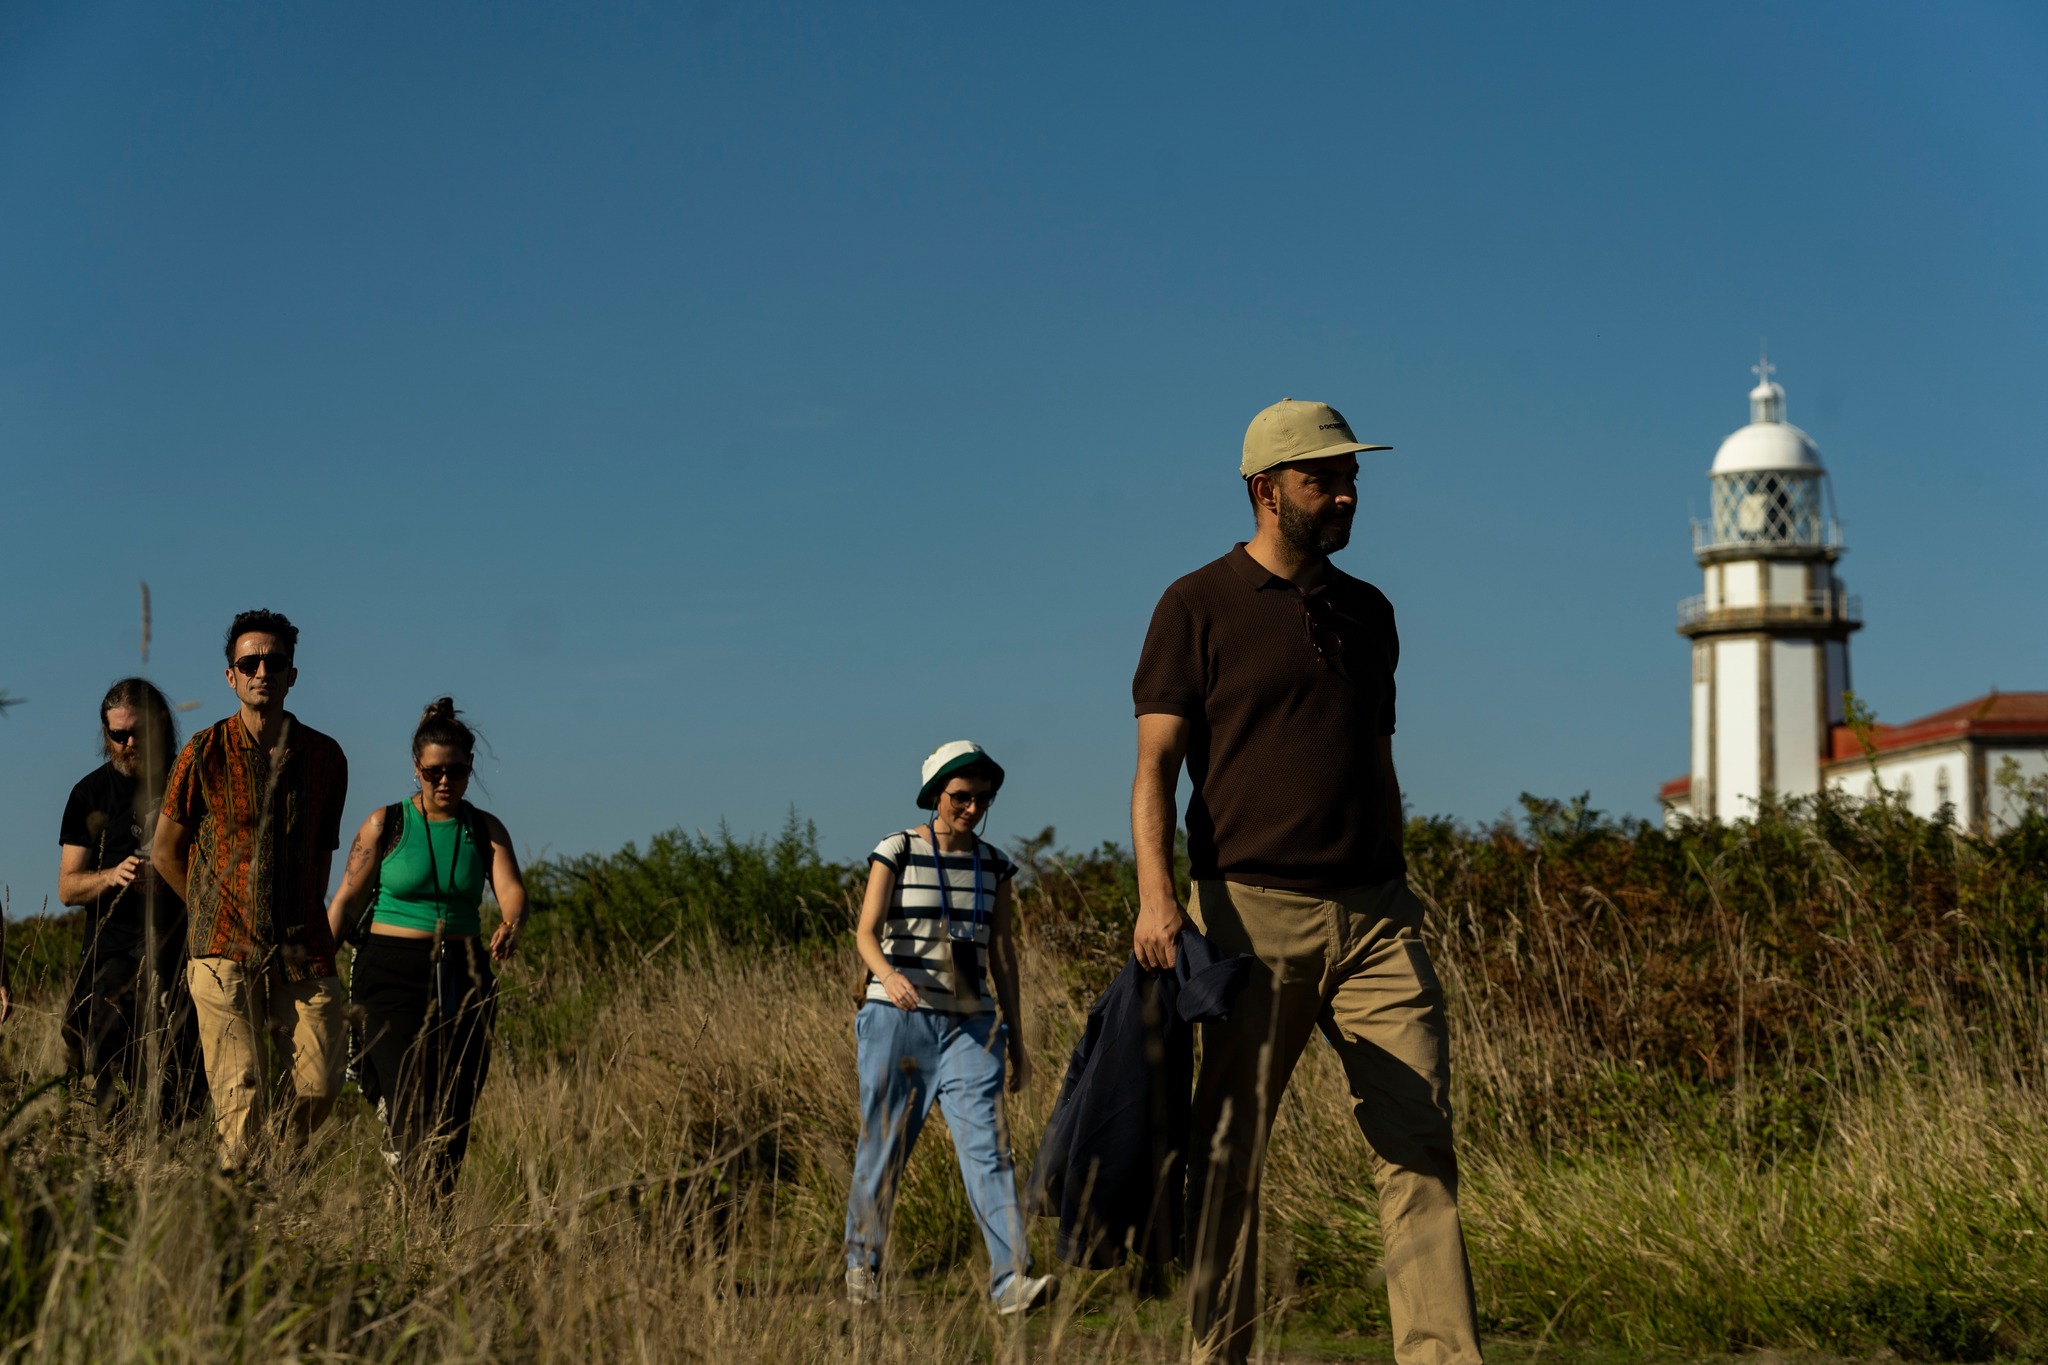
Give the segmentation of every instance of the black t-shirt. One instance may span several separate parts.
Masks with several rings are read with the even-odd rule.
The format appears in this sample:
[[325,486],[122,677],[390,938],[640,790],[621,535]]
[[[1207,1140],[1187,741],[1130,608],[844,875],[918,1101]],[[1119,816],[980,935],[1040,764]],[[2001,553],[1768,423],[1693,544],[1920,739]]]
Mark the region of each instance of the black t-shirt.
[[1406,870],[1399,845],[1388,837],[1390,819],[1380,745],[1395,730],[1395,673],[1400,649],[1391,604],[1377,589],[1330,566],[1321,585],[1305,594],[1259,565],[1241,545],[1169,586],[1155,610],[1134,681],[1135,712],[1179,715],[1190,722],[1187,767],[1194,791],[1185,820],[1193,877],[1301,890],[1343,889],[1398,878]]
[[[145,847],[145,836],[153,833],[155,811],[137,811],[137,781],[120,773],[107,762],[76,783],[64,810],[59,844],[87,848],[89,869],[97,871],[115,867]],[[87,940],[103,952],[139,953],[144,945],[144,908],[154,896],[160,931],[182,919],[184,906],[152,868],[127,887],[111,889],[87,907]]]

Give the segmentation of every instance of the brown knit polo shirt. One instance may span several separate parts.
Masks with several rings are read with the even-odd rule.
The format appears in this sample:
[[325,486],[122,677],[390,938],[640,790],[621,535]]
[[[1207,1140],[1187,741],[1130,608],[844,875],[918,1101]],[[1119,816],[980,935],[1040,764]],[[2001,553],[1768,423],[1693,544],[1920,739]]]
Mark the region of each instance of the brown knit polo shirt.
[[1398,844],[1387,840],[1378,739],[1394,732],[1398,641],[1391,604],[1376,588],[1331,567],[1319,587],[1305,594],[1260,566],[1239,543],[1226,555],[1171,584],[1154,611],[1133,684],[1136,714],[1167,713],[1192,722],[1186,762],[1194,792],[1185,819],[1193,877],[1300,890],[1353,888],[1402,876],[1406,870]]

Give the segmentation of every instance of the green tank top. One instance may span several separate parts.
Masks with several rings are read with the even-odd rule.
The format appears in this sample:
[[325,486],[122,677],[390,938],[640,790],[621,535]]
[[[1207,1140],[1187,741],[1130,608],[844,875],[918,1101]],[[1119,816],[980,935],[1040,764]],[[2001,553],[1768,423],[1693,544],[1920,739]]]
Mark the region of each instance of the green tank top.
[[478,823],[466,804],[459,819],[441,822],[428,821],[409,799],[400,805],[402,825],[396,844],[380,863],[380,883],[374,911],[375,922],[432,932],[438,925],[446,935],[477,935],[481,925],[479,910],[487,877],[487,848],[479,848],[473,826]]

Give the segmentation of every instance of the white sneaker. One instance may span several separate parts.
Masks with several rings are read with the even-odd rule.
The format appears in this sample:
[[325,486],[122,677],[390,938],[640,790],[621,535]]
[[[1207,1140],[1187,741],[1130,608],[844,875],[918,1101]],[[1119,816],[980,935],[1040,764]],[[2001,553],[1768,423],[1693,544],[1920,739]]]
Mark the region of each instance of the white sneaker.
[[848,1266],[845,1275],[845,1282],[847,1303],[862,1305],[879,1303],[883,1297],[878,1274],[866,1266]]
[[1014,1276],[995,1303],[999,1315],[1012,1316],[1026,1314],[1048,1305],[1057,1297],[1059,1282],[1055,1275],[1049,1274],[1035,1277],[1023,1275]]

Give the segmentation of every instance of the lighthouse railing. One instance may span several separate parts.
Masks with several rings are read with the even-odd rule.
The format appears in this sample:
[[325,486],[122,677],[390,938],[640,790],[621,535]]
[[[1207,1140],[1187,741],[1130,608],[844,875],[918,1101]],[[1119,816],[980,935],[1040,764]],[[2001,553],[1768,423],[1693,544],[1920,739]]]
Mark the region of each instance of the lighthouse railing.
[[1707,595],[1699,594],[1683,599],[1678,605],[1678,625],[1682,628],[1719,621],[1732,624],[1809,622],[1822,623],[1840,622],[1862,624],[1861,596],[1843,591],[1822,589],[1795,598],[1737,604],[1723,602],[1710,606]]
[[1717,539],[1711,523],[1696,518],[1690,521],[1694,553],[1780,546],[1811,546],[1838,551],[1845,548],[1839,521],[1831,517],[1820,523],[1820,532],[1818,538],[1798,535],[1773,535],[1763,531],[1749,536],[1738,532],[1734,536]]

